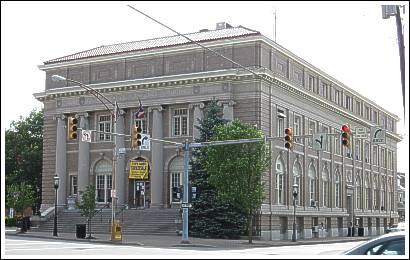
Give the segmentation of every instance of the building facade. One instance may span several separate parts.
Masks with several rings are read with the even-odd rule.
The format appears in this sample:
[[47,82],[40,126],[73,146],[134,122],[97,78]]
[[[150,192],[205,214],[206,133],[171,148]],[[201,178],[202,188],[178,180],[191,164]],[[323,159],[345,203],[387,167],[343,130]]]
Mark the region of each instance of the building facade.
[[[67,205],[67,199],[81,193],[89,183],[96,185],[96,199],[98,203],[111,203],[111,190],[116,189],[117,204],[135,208],[179,206],[180,202],[172,193],[172,188],[182,184],[183,154],[171,143],[151,142],[151,151],[131,150],[129,137],[132,126],[137,125],[153,138],[177,142],[191,141],[198,136],[196,125],[209,101],[216,97],[223,109],[223,117],[228,120],[239,119],[258,126],[267,136],[284,136],[285,127],[293,127],[295,136],[317,133],[335,133],[325,141],[323,152],[313,149],[312,139],[296,137],[292,152],[285,149],[283,140],[271,141],[272,165],[264,177],[266,196],[256,221],[258,234],[266,240],[289,239],[292,234],[293,212],[292,185],[299,184],[296,208],[297,238],[306,238],[347,235],[349,225],[357,225],[366,235],[383,233],[391,219],[398,221],[396,187],[397,163],[397,144],[401,139],[397,132],[396,124],[399,118],[256,31],[241,26],[233,27],[226,23],[217,23],[217,30],[203,30],[186,36],[253,71],[257,76],[227,60],[179,36],[173,36],[100,47],[44,62],[39,68],[46,73],[45,91],[33,95],[44,104],[44,143],[42,183],[42,212],[52,207],[54,202],[53,176],[57,173],[60,178],[58,193],[58,205]],[[372,126],[382,126],[386,131],[386,145],[374,145],[367,139],[359,139],[352,136],[350,150],[341,144],[339,133],[344,122],[353,130],[361,126],[369,131]],[[125,135],[117,136],[117,148],[125,148],[125,152],[113,158],[113,142],[114,118],[104,105],[82,87],[69,81],[55,82],[51,80],[51,75],[59,75],[82,83],[97,90],[112,101],[117,101],[120,109],[115,123],[116,133]],[[76,116],[82,129],[94,130],[91,144],[79,140],[67,141],[67,116]],[[136,161],[148,164],[149,174],[144,178],[136,178],[130,174],[130,169]],[[138,98],[142,101],[146,117],[137,120],[134,115],[139,105]]]
[[397,175],[397,205],[398,217],[399,217],[398,221],[401,222],[405,222],[405,211],[406,213],[405,206],[405,173],[398,172]]

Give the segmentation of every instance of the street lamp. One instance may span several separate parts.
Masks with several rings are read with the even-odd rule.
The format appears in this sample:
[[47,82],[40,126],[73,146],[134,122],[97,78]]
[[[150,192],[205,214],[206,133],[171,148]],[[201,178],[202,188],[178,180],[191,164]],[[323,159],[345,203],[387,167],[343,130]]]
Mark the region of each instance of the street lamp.
[[59,185],[59,178],[56,173],[56,175],[52,178],[54,179],[55,197],[55,206],[54,219],[54,223],[53,236],[58,236],[57,233],[57,192]]
[[294,209],[293,216],[293,227],[292,242],[296,242],[296,199],[298,195],[298,184],[295,183],[293,186],[293,205]]

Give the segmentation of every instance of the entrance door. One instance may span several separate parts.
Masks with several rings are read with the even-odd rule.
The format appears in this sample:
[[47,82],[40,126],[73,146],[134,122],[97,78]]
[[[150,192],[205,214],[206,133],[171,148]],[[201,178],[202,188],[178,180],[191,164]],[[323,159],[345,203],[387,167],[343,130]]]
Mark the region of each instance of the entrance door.
[[134,204],[136,207],[137,208],[145,208],[145,182],[143,181],[134,181]]

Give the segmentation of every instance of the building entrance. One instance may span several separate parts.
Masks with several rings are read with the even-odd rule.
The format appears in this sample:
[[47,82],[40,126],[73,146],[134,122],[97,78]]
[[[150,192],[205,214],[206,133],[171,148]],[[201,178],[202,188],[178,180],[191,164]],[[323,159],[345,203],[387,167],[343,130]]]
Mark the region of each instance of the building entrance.
[[150,188],[149,169],[149,165],[147,160],[140,158],[138,158],[130,161],[130,167],[128,193],[128,202],[129,208],[136,209],[142,209],[150,207]]

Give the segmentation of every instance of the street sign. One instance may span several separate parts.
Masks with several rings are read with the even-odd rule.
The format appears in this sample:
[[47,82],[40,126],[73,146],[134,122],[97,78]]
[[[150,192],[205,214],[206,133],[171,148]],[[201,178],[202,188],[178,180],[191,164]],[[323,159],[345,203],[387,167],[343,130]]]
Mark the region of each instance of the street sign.
[[181,206],[183,208],[191,208],[192,206],[192,204],[188,203],[182,203]]
[[385,139],[386,130],[381,127],[371,127],[371,142],[374,144],[385,144],[386,142],[386,137]]
[[141,146],[138,148],[141,150],[150,151],[150,135],[146,134],[142,134],[141,141]]
[[126,152],[126,148],[119,148],[118,151],[119,154],[125,154]]
[[314,133],[313,136],[313,149],[318,150],[323,150],[325,149],[325,145],[327,142],[327,134],[325,133]]
[[91,144],[91,132],[92,134],[91,130],[82,130],[81,135],[82,133],[82,141],[85,142],[90,142]]
[[367,138],[367,133],[366,128],[362,127],[357,127],[355,131],[355,138],[359,139],[363,139]]
[[111,192],[111,196],[112,198],[116,198],[116,190],[112,189]]

